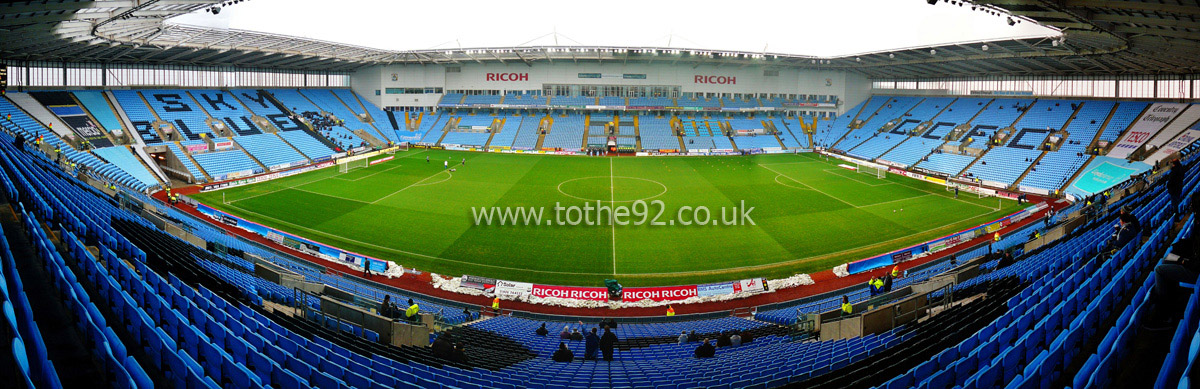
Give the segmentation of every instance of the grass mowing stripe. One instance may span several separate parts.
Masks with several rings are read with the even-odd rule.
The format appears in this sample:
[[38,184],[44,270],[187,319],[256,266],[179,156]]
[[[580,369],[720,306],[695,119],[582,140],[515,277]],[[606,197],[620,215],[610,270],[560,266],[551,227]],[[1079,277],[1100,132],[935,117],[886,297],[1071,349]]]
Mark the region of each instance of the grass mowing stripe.
[[[370,204],[375,204],[415,186],[424,186],[423,182],[427,180],[443,173],[444,173],[450,176],[445,180],[453,178],[453,174],[447,170],[443,170],[411,184],[389,194],[369,203]],[[436,182],[437,183],[443,182],[446,180]]]
[[[946,201],[952,194],[936,193],[934,184],[894,176],[883,180],[845,179],[855,172],[843,172],[812,155],[764,155],[740,157],[621,158],[622,176],[615,175],[615,158],[575,157],[422,150],[340,176],[336,170],[322,170],[264,183],[197,194],[198,200],[284,231],[298,232],[329,244],[428,271],[454,275],[473,274],[511,280],[556,284],[593,285],[618,275],[629,286],[701,283],[760,276],[775,278],[821,270],[944,235],[1003,216],[1016,208],[1010,200],[997,212],[995,199]],[[470,207],[549,207],[560,201],[567,206],[597,201],[612,204],[649,196],[666,202],[663,220],[670,220],[682,206],[706,206],[716,212],[741,200],[754,207],[757,226],[611,226],[587,227],[532,226],[524,227],[476,226],[470,220]],[[465,156],[472,161],[451,175],[433,163]],[[227,205],[219,203],[225,193],[231,198],[245,195],[247,200]],[[428,164],[408,163],[423,155],[432,156]],[[616,182],[621,181],[622,200],[616,200]],[[609,182],[604,182],[603,164],[608,164]],[[906,210],[894,214],[888,204]]]
[[[616,226],[612,219],[611,213],[609,223],[611,227],[612,237],[612,267],[614,277],[617,273],[617,263],[616,240]],[[610,205],[615,206],[615,194],[613,158],[609,156],[610,178]]]

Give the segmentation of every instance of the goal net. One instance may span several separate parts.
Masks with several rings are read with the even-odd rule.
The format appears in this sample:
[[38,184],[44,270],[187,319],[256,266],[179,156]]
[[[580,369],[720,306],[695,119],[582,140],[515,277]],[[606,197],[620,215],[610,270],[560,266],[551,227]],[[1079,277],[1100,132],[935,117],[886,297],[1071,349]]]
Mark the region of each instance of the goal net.
[[392,147],[390,147],[384,150],[384,153],[394,155],[398,151],[403,152],[408,151],[409,147],[409,142],[401,142]]
[[872,175],[879,179],[883,179],[886,178],[887,172],[887,168],[880,166],[873,166],[862,164],[856,164],[857,169],[855,170],[859,173],[867,174]]
[[955,192],[957,188],[959,195],[966,196],[971,196],[973,195],[980,199],[988,197],[992,197],[994,195],[979,190],[972,186],[963,185],[959,184],[950,184],[945,187],[947,192]]
[[345,159],[338,161],[338,167],[340,173],[346,173],[354,169],[365,168],[368,166],[368,158],[356,158],[354,159]]

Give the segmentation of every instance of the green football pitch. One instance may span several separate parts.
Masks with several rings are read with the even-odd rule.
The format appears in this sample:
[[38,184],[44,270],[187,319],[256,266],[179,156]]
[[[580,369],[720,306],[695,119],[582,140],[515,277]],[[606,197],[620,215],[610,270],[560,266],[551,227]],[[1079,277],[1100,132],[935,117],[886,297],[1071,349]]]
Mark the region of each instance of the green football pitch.
[[[330,168],[258,184],[195,195],[202,203],[259,223],[340,248],[388,260],[420,270],[455,276],[467,274],[519,281],[566,285],[601,285],[603,279],[616,278],[628,286],[691,284],[761,276],[771,278],[814,272],[932,239],[1002,217],[1020,208],[1015,202],[963,193],[957,200],[940,185],[889,174],[883,178],[838,167],[839,162],[812,153],[724,157],[591,157],[460,152],[416,149],[396,154],[396,159],[345,173]],[[540,225],[506,224],[477,222],[479,211],[495,208],[544,209]],[[592,212],[593,224],[566,225],[582,219],[582,212],[555,212],[555,208],[598,204],[614,208],[627,207],[632,214],[622,226]],[[738,205],[749,211],[749,220],[732,220]],[[695,208],[706,208],[713,223],[698,225],[706,216]],[[453,171],[442,167],[449,160]]]

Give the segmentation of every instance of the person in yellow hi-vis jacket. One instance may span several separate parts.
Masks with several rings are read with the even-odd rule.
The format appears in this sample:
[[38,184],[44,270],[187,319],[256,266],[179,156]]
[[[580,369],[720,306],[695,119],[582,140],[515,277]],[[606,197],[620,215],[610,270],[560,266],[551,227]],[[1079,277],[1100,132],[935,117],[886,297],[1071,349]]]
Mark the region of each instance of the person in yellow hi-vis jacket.
[[411,299],[408,300],[409,306],[405,313],[405,317],[410,321],[414,322],[419,320],[418,314],[420,309],[418,304]]

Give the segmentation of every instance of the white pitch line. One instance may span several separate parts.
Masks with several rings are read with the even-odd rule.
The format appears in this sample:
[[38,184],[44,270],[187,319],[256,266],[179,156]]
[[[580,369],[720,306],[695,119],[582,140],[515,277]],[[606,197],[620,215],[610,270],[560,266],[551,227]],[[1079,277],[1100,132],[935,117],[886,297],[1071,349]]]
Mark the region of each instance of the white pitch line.
[[291,188],[294,190],[313,194],[325,197],[333,198],[345,201],[354,202],[365,204],[371,204],[368,202],[363,200],[353,199],[335,195],[329,194],[297,188]]
[[[235,202],[246,200],[275,193],[278,192],[290,189],[295,189],[299,187],[318,182],[328,179],[337,177],[337,175],[326,177],[319,179],[311,181],[299,183],[263,193],[242,198],[233,200],[225,203],[227,204],[231,204]],[[339,175],[342,173],[337,174]]]
[[[611,213],[609,222],[612,229],[612,259],[613,275],[617,275],[616,249],[615,230],[615,224]],[[610,204],[615,204],[615,193],[613,163],[613,158],[610,157]]]
[[824,192],[809,185],[803,182],[762,164],[758,165],[762,167],[802,185],[817,192],[834,199],[845,204],[855,208],[859,208],[859,206],[848,202],[837,197]]
[[397,165],[392,167],[369,174],[358,178],[352,179],[347,179],[336,176],[334,177],[340,180],[355,182],[364,179],[398,168],[405,166],[403,165]]
[[[251,196],[230,201],[224,203],[229,204],[240,201],[267,195],[289,189],[294,189],[306,185],[332,178],[338,178],[342,180],[351,181],[347,179],[341,179],[339,176],[346,173],[338,173],[338,174],[307,182],[300,183],[282,188]],[[424,150],[407,156],[403,158],[408,158],[430,151],[428,150]]]
[[[609,273],[571,272],[529,269],[525,267],[521,268],[486,264],[475,261],[462,261],[402,250],[365,242],[300,225],[262,214],[231,204],[227,206],[252,214],[300,229],[321,235],[389,252],[445,262],[500,269],[549,274],[578,275],[609,276]],[[613,274],[619,276],[662,276],[712,274],[720,274],[737,271],[760,269],[767,269],[806,262],[813,259],[840,255],[862,249],[864,249],[860,246],[829,253],[764,264],[740,266],[727,268],[692,271]],[[871,246],[881,246],[908,239],[930,231],[936,231],[987,214],[987,212],[920,232],[872,244]]]
[[927,194],[913,197],[909,197],[898,199],[876,203],[862,206],[859,208],[865,208],[892,203],[909,200],[931,196],[934,194]]
[[375,204],[394,195],[404,191],[415,186],[422,186],[417,184],[419,184],[433,177],[442,173],[446,173],[450,176],[447,180],[453,177],[452,172],[451,174],[447,168],[443,170],[438,172],[425,178],[389,194],[368,204]]
[[[872,183],[864,181],[856,177],[839,174],[841,172],[839,170],[848,172],[849,170],[844,169],[839,167],[839,168],[825,169],[821,170],[828,173],[834,174],[840,177],[848,179],[861,183],[865,185],[875,187],[880,186],[893,185],[897,183],[893,181],[885,181],[882,183]],[[862,173],[854,172],[855,175]]]
[[[1000,207],[995,208],[978,204],[973,203],[962,199],[953,197],[946,195],[940,194],[922,189],[915,186],[904,184],[900,182],[893,182],[912,189],[926,193],[949,199],[967,204],[994,211],[1000,210]],[[832,165],[833,163],[831,160],[828,164]]]

